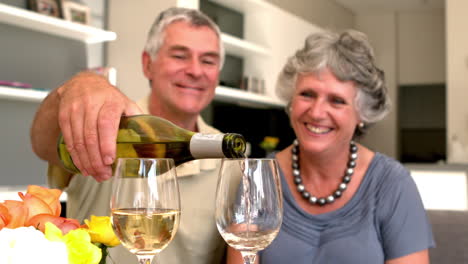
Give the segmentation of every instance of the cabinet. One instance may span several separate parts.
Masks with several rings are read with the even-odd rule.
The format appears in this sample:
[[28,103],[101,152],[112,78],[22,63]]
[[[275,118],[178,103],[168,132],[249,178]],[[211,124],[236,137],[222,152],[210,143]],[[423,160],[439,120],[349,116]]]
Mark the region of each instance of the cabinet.
[[[37,33],[42,34],[42,33],[53,36],[87,44],[95,44],[115,40],[117,35],[113,32],[107,31],[89,26],[79,24],[52,17],[47,16],[34,12],[0,3],[0,24],[18,27]],[[0,86],[0,98],[5,99],[14,99],[39,102],[46,96],[47,92],[17,89]],[[15,43],[14,36],[10,36],[10,41]],[[40,88],[50,89],[54,87],[41,87]],[[8,76],[2,76],[2,78],[7,78],[12,79]],[[13,69],[14,72],[20,69]],[[21,48],[18,45],[18,50]],[[53,51],[48,52],[53,53]]]
[[[217,88],[216,93],[215,100],[231,102],[237,102],[255,107],[269,108],[270,107],[280,108],[284,107],[284,103],[277,99],[273,92],[274,81],[271,77],[271,74],[265,66],[271,63],[271,59],[272,53],[267,40],[266,35],[267,27],[261,27],[262,21],[268,21],[271,19],[270,14],[270,10],[275,7],[265,1],[257,0],[209,0],[209,1],[221,6],[231,9],[242,14],[244,21],[244,38],[242,39],[223,32],[221,38],[226,54],[241,57],[244,61],[244,76],[254,76],[265,80],[265,94],[258,94],[228,87],[221,86]],[[198,0],[194,2],[186,1],[178,2],[179,6],[186,7],[200,7]]]
[[1,39],[0,60],[0,80],[17,81],[29,83],[35,88],[42,88],[41,90],[14,88],[0,86],[0,119],[3,125],[1,130],[0,145],[0,186],[23,186],[31,184],[45,185],[47,164],[36,157],[31,150],[29,135],[29,130],[35,113],[40,103],[47,95],[49,90],[57,86],[77,72],[87,67],[90,56],[88,47],[116,39],[115,33],[84,25],[74,23],[60,19],[43,15],[24,9],[0,3],[0,31]]

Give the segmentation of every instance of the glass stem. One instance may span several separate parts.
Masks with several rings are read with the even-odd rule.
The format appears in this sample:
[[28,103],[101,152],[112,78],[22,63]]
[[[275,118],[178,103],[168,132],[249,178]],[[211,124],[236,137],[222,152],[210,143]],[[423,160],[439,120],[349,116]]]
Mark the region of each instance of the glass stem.
[[254,264],[255,262],[256,257],[256,253],[250,252],[241,252],[244,262],[244,264]]
[[152,255],[137,255],[138,261],[139,264],[151,264],[152,260],[154,256]]

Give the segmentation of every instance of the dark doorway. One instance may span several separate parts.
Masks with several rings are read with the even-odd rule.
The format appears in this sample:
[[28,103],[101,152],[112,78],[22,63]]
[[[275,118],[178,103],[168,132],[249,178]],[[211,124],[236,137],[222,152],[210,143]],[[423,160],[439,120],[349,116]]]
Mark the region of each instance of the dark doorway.
[[400,162],[431,163],[446,160],[446,89],[445,84],[432,84],[430,85],[404,85],[399,87],[399,102],[398,109],[399,131],[399,138]]

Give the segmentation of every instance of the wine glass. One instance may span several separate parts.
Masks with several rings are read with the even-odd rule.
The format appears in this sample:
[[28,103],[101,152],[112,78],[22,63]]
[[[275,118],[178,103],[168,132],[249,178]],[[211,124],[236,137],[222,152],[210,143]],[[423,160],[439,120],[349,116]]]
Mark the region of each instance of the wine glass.
[[136,255],[140,264],[150,264],[155,255],[162,251],[174,238],[179,224],[180,212],[180,202],[178,185],[174,162],[172,159],[128,158],[119,158],[117,163],[111,201],[112,226],[123,246]]
[[216,204],[215,217],[218,230],[225,241],[232,247],[241,252],[245,264],[250,264],[255,262],[257,252],[267,247],[274,239],[278,234],[282,221],[282,196],[277,164],[275,159],[255,159],[246,158],[242,159],[223,159],[220,170],[216,194]]

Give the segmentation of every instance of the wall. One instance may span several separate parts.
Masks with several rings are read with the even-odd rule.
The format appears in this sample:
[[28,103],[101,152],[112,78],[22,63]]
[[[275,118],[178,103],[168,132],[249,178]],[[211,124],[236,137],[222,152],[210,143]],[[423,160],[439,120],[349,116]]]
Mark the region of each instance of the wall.
[[269,2],[284,10],[320,27],[334,29],[344,29],[352,27],[354,24],[355,16],[350,11],[330,0],[296,0],[292,1],[276,0],[266,0]]
[[468,1],[450,0],[446,0],[446,15],[447,59],[447,112],[448,116],[447,123],[448,148],[450,161],[462,163],[468,163],[468,108],[467,104],[468,92],[468,36],[466,27],[468,20],[466,13],[468,9]]
[[424,84],[445,83],[446,79],[445,62],[445,17],[444,10],[434,10],[432,11],[415,11],[399,12],[397,15],[398,46],[400,47],[398,51],[398,74],[399,84]]
[[[397,31],[395,27],[397,18],[396,14],[388,13],[387,14],[361,15],[356,17],[356,28],[368,34],[369,40],[374,48],[377,63],[385,72],[386,83],[389,91],[389,95],[394,105],[396,105],[397,99],[397,47]],[[377,123],[361,141],[365,145],[372,149],[393,157],[397,156],[397,112],[394,106],[393,109],[384,120]]]
[[371,42],[375,49],[378,64],[382,67],[386,74],[386,79],[393,105],[392,111],[386,118],[371,129],[369,135],[362,141],[365,145],[396,158],[398,157],[398,124],[397,120],[398,110],[398,85],[403,84],[418,84],[445,83],[445,33],[444,22],[445,16],[442,10],[423,11],[390,12],[370,15],[360,14],[356,16],[356,29],[361,30],[369,36]]
[[166,0],[162,1],[146,0],[140,0],[138,5],[132,1],[112,0],[108,0],[108,24],[109,30],[117,33],[117,40],[108,44],[108,65],[116,68],[117,72],[117,86],[132,99],[136,100],[148,94],[150,89],[149,85],[142,72],[141,65],[141,56],[146,39],[147,33],[159,12],[165,9],[176,5],[176,0]]

